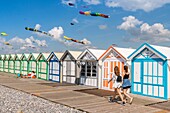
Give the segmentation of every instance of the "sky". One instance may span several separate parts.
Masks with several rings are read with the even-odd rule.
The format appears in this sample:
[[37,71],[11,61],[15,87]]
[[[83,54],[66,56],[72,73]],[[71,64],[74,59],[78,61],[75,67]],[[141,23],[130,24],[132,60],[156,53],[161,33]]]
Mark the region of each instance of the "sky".
[[[169,22],[170,14],[170,0],[0,0],[0,33],[4,32],[8,34],[8,36],[0,36],[0,54],[11,54],[37,52],[63,52],[66,50],[83,50],[87,48],[106,49],[113,44],[119,47],[128,48],[138,48],[141,44],[146,42],[150,44],[158,45],[163,46],[170,46],[170,20]],[[98,16],[88,16],[79,14],[79,11],[86,11],[104,14],[109,15],[109,18],[105,18]],[[48,36],[40,33],[25,30],[25,27],[33,28],[47,32],[53,35],[53,37]],[[78,40],[86,42],[85,45],[69,41],[64,39],[63,36],[66,36]],[[3,44],[7,41],[11,46]],[[73,3],[75,5],[70,7],[69,3]],[[74,25],[69,24],[73,23]]]

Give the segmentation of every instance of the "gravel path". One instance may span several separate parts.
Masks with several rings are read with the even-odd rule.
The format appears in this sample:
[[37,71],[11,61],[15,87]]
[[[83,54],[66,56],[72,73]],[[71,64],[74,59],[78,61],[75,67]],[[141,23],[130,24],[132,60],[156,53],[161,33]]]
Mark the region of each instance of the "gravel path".
[[[12,89],[2,86],[0,86],[0,113],[84,113],[86,112],[79,111],[75,109],[67,107],[67,106],[62,105],[51,102],[47,100],[45,100],[41,98],[36,97],[26,93],[16,90]],[[21,111],[23,112],[18,112]]]

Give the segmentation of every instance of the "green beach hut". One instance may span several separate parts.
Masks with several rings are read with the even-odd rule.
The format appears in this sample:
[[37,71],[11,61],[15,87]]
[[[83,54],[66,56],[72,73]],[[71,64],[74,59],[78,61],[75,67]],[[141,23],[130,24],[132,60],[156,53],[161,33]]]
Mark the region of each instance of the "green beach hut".
[[38,71],[37,75],[39,79],[48,80],[48,79],[49,65],[47,59],[49,57],[50,53],[40,53],[37,58],[36,61],[37,59]]
[[26,54],[24,52],[20,58],[21,62],[21,74],[26,75],[28,75],[28,66],[29,68],[28,60],[29,54]]
[[0,55],[0,71],[3,72],[4,70],[4,65],[3,61],[4,55]]
[[14,60],[15,54],[10,54],[9,57],[9,63],[8,61],[9,67],[9,73],[15,73],[14,62]]
[[37,76],[37,71],[38,73],[37,68],[37,61],[36,60],[39,54],[40,53],[30,53],[27,60],[28,60],[29,65],[28,66],[28,73],[31,73],[33,70],[36,74]]
[[4,72],[9,72],[9,67],[8,62],[9,64],[9,58],[8,60],[9,55],[5,55],[3,61],[4,59]]
[[20,59],[22,55],[23,54],[15,54],[14,59],[14,64],[15,72],[13,73],[18,74],[19,73],[20,75],[21,71],[21,63]]

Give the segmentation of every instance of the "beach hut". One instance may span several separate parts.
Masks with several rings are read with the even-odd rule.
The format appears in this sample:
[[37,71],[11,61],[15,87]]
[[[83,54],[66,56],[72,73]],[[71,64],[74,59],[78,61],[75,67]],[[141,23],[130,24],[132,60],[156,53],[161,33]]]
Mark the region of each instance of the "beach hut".
[[21,74],[24,75],[28,75],[28,69],[29,65],[28,62],[28,58],[29,54],[27,54],[23,53],[21,56],[20,60],[21,62]]
[[14,62],[15,74],[21,74],[21,63],[20,59],[22,55],[23,54],[15,54],[14,58]]
[[40,53],[37,58],[36,60],[37,60],[38,69],[38,73],[37,74],[39,75],[37,75],[39,79],[48,80],[49,69],[49,65],[47,59],[49,57],[50,53]]
[[9,58],[8,60],[9,56],[10,55],[5,55],[3,61],[4,59],[4,72],[9,72]]
[[15,73],[14,62],[14,60],[15,54],[10,54],[9,57],[9,73]]
[[126,48],[122,48],[118,47],[110,46],[103,54],[99,59],[101,67],[101,72],[99,73],[102,73],[100,77],[99,78],[99,88],[103,89],[108,90],[114,91],[113,86],[113,81],[111,81],[108,85],[108,81],[113,77],[114,73],[114,67],[117,66],[118,66],[120,70],[121,76],[123,76],[122,74],[124,70],[123,69],[124,65],[127,65],[129,68],[131,64],[127,57],[133,52],[134,52],[135,49]]
[[80,74],[80,69],[78,65],[77,64],[77,57],[83,52],[79,51],[70,51],[66,50],[60,60],[62,64],[62,79],[63,77],[62,81],[64,82],[76,84],[79,84],[79,76],[76,76]]
[[37,61],[36,60],[39,54],[40,53],[30,53],[30,55],[28,57],[28,65],[29,63],[28,68],[28,73],[31,73],[33,70],[36,74],[37,76],[38,69],[37,65]]
[[132,87],[131,89],[132,93],[141,95],[153,97],[158,98],[166,99],[170,98],[170,48],[161,46],[151,45],[147,43],[144,43],[135,51],[128,57],[131,60],[132,64]]
[[4,70],[4,63],[3,58],[4,60],[4,55],[0,55],[0,71],[3,72]]
[[51,52],[51,53],[47,59],[47,62],[49,62],[49,75],[48,80],[58,82],[62,81],[59,79],[61,78],[60,75],[61,77],[60,70],[61,64],[60,66],[61,62],[60,64],[60,59],[63,54],[64,53],[55,52]]
[[78,64],[80,67],[80,84],[85,85],[91,86],[98,87],[98,79],[99,71],[98,73],[99,67],[99,65],[98,60],[101,55],[105,52],[105,50],[91,49],[87,49],[81,53],[78,57],[77,59],[79,60]]

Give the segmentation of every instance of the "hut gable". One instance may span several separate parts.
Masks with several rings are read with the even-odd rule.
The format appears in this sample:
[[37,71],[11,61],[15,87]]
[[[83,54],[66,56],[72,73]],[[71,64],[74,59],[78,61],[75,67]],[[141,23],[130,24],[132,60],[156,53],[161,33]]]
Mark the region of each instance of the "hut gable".
[[105,51],[105,50],[91,49],[87,49],[79,55],[78,59],[81,60],[98,60],[100,57]]
[[83,52],[79,51],[72,51],[66,50],[60,59],[61,61],[68,60],[77,60],[77,57]]
[[135,49],[127,48],[123,48],[110,46],[103,54],[99,59],[100,61],[102,59],[103,60],[107,58],[107,59],[111,59],[113,60],[116,59],[114,60],[120,59],[120,60],[124,59],[122,60],[127,60],[128,55],[129,55],[133,52],[134,52]]
[[151,45],[147,43],[142,44],[136,51],[135,51],[129,56],[128,57],[130,60],[138,58],[160,58],[164,60],[169,59],[170,59],[170,48],[166,47],[160,46]]
[[58,59],[55,53],[53,52],[51,52],[51,53],[47,59],[47,61],[53,60],[57,60],[58,62]]

